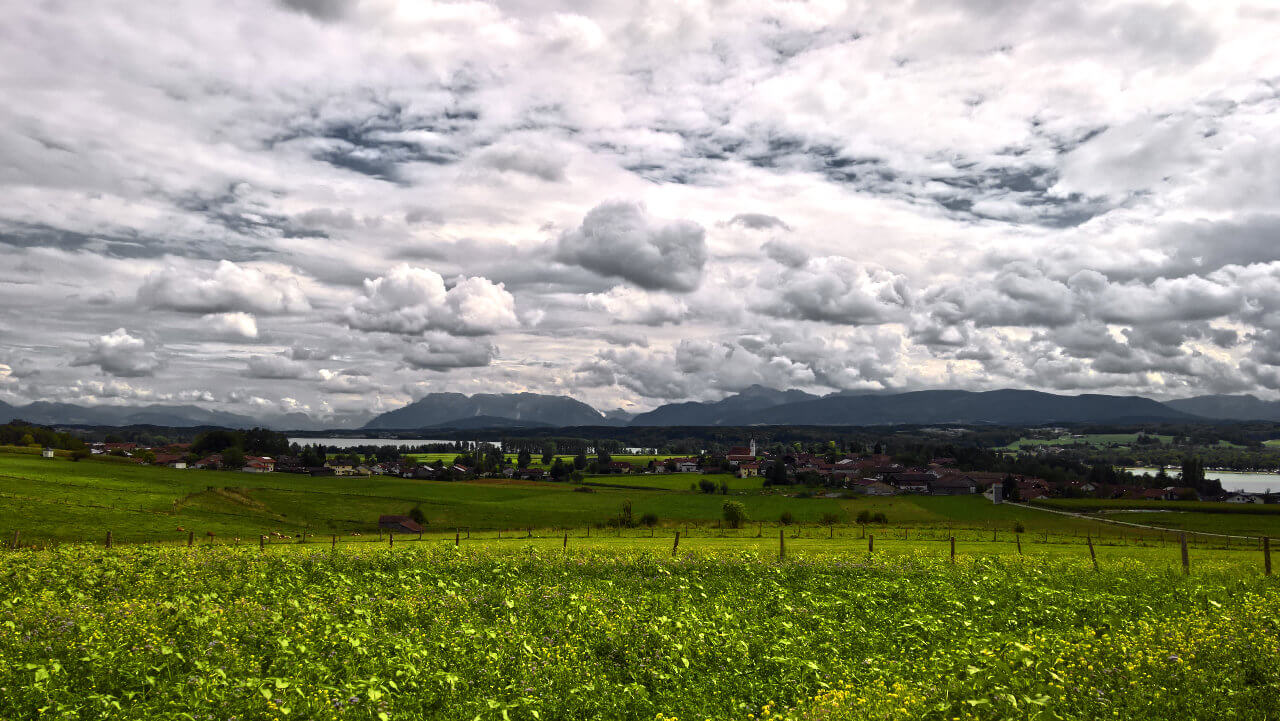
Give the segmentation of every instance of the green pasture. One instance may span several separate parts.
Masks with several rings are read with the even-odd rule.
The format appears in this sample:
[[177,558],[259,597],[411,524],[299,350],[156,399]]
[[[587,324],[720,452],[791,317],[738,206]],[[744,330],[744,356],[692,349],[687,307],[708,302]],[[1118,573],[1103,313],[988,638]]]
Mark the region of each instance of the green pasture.
[[[1065,446],[1083,444],[1094,446],[1126,446],[1135,442],[1140,434],[1085,434],[1078,438],[1072,437],[1049,439],[1042,439],[1022,438],[996,450],[1019,450],[1025,448],[1040,446]],[[1154,435],[1163,444],[1169,444],[1174,437],[1170,435]]]
[[[630,487],[507,480],[444,482],[392,477],[316,477],[278,473],[267,474],[173,469],[93,460],[45,459],[27,454],[0,453],[0,539],[15,531],[31,542],[100,540],[109,530],[119,542],[185,541],[189,532],[206,539],[248,542],[262,534],[376,535],[379,515],[406,514],[416,507],[426,516],[428,530],[465,528],[475,531],[600,528],[608,525],[628,503],[635,522],[650,513],[657,518],[658,534],[685,527],[711,529],[719,525],[725,500],[742,502],[753,529],[775,529],[785,517],[799,526],[834,520],[840,532],[852,531],[860,513],[885,515],[889,527],[943,535],[968,530],[1007,533],[1020,525],[1029,534],[1077,537],[1107,535],[1114,527],[1094,521],[1009,505],[995,506],[980,496],[858,496],[839,491],[796,488],[760,488],[760,479],[708,476],[731,484],[727,495],[689,491],[688,484],[704,477],[699,474],[593,476],[589,483],[625,485]],[[1178,514],[1178,527],[1207,532],[1269,535],[1279,517],[1242,513],[1247,507],[1231,506],[1230,512]]]

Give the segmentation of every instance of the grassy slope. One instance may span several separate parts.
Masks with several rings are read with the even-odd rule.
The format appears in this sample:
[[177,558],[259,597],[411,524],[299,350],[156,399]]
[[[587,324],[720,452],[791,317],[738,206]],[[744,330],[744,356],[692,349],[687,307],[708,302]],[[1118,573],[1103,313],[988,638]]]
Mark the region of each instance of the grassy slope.
[[[687,483],[702,476],[606,476],[599,482],[671,484],[677,490],[595,487],[587,494],[568,484],[497,481],[448,483],[384,477],[348,478],[183,470],[86,460],[82,462],[0,453],[0,534],[20,530],[25,539],[81,540],[102,538],[109,529],[119,541],[180,540],[190,531],[214,533],[218,539],[252,539],[265,532],[330,534],[375,533],[377,516],[421,507],[432,529],[584,528],[613,518],[628,500],[635,518],[654,512],[665,527],[716,524],[726,499],[742,501],[753,523],[775,524],[786,511],[799,523],[815,523],[830,512],[849,525],[862,510],[887,515],[890,526],[938,529],[973,528],[1010,530],[1018,522],[1032,533],[1083,534],[1100,530],[1096,522],[1006,506],[994,506],[980,497],[935,497],[919,496],[836,498],[801,498],[778,491],[758,491],[759,479],[729,479],[733,491],[727,496],[689,492]],[[1182,524],[1203,523],[1232,533],[1271,529],[1255,524],[1256,517],[1231,513],[1179,518]]]

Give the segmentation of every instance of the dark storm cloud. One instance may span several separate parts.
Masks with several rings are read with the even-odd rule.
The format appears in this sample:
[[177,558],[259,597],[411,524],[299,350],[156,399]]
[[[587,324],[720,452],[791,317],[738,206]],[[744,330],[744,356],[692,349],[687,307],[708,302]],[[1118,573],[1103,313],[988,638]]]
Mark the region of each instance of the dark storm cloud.
[[598,205],[585,215],[580,227],[562,234],[558,241],[556,258],[562,262],[581,266],[605,276],[620,277],[643,288],[691,291],[698,287],[707,258],[705,232],[698,224],[686,220],[666,221],[652,218],[640,204],[618,201]]

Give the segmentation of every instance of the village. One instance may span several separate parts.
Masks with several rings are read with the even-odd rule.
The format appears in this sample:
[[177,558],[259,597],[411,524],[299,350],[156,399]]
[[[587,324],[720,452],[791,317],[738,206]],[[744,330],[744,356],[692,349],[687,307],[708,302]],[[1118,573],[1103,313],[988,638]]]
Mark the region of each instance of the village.
[[[961,470],[954,458],[938,457],[921,466],[905,466],[886,453],[820,455],[801,451],[763,450],[753,439],[743,446],[734,446],[722,455],[649,458],[643,462],[620,461],[605,453],[590,459],[584,453],[575,458],[555,457],[550,464],[534,464],[529,453],[492,452],[501,460],[482,459],[480,451],[459,453],[454,459],[420,460],[410,454],[381,459],[352,453],[323,454],[307,445],[295,453],[273,456],[244,455],[236,449],[204,455],[193,454],[191,443],[175,443],[151,448],[135,443],[94,443],[88,448],[91,456],[113,456],[133,463],[164,466],[182,470],[236,470],[247,473],[285,473],[315,476],[364,477],[392,476],[402,478],[444,481],[496,478],[530,481],[625,484],[603,478],[610,475],[667,474],[731,475],[741,479],[761,478],[763,487],[810,487],[844,495],[891,496],[903,494],[946,496],[981,494],[994,502],[1023,502],[1049,498],[1085,498],[1135,501],[1224,501],[1230,503],[1265,503],[1264,494],[1230,493],[1205,498],[1193,488],[1173,485],[1151,487],[1135,484],[1109,484],[1078,480],[1053,483],[1042,478],[1005,472]],[[53,451],[45,449],[45,457],[53,457]]]

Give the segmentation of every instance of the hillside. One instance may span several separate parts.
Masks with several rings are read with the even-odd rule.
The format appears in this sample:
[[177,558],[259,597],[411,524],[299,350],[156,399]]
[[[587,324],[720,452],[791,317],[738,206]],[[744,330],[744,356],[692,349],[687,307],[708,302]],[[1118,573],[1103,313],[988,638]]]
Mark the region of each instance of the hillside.
[[605,422],[604,416],[590,406],[568,397],[528,393],[506,394],[477,394],[470,396],[458,393],[432,393],[405,407],[379,415],[364,425],[368,429],[413,429],[429,427],[439,427],[477,417],[487,417],[519,422],[510,425],[545,425],[558,427],[599,425]]
[[1224,420],[1253,420],[1280,421],[1280,402],[1271,402],[1260,400],[1253,395],[1210,395],[1167,401],[1164,405],[1180,411],[1208,418]]
[[1064,396],[1034,391],[1006,390],[979,392],[938,390],[885,395],[832,395],[816,400],[773,407],[745,416],[741,423],[781,425],[870,425],[951,423],[1008,425],[1058,423],[1144,421],[1155,420],[1178,421],[1195,420],[1195,416],[1177,411],[1148,398],[1099,395]]
[[689,402],[664,405],[652,411],[638,415],[630,421],[632,426],[696,426],[741,424],[742,415],[787,404],[817,400],[819,396],[796,390],[782,391],[757,385],[753,385],[739,393],[716,402]]
[[15,419],[47,425],[95,425],[108,426],[151,425],[173,427],[219,426],[235,428],[248,428],[260,425],[259,421],[251,417],[227,412],[207,410],[193,405],[99,406],[81,406],[67,403],[38,401],[25,406],[0,405],[0,423]]

